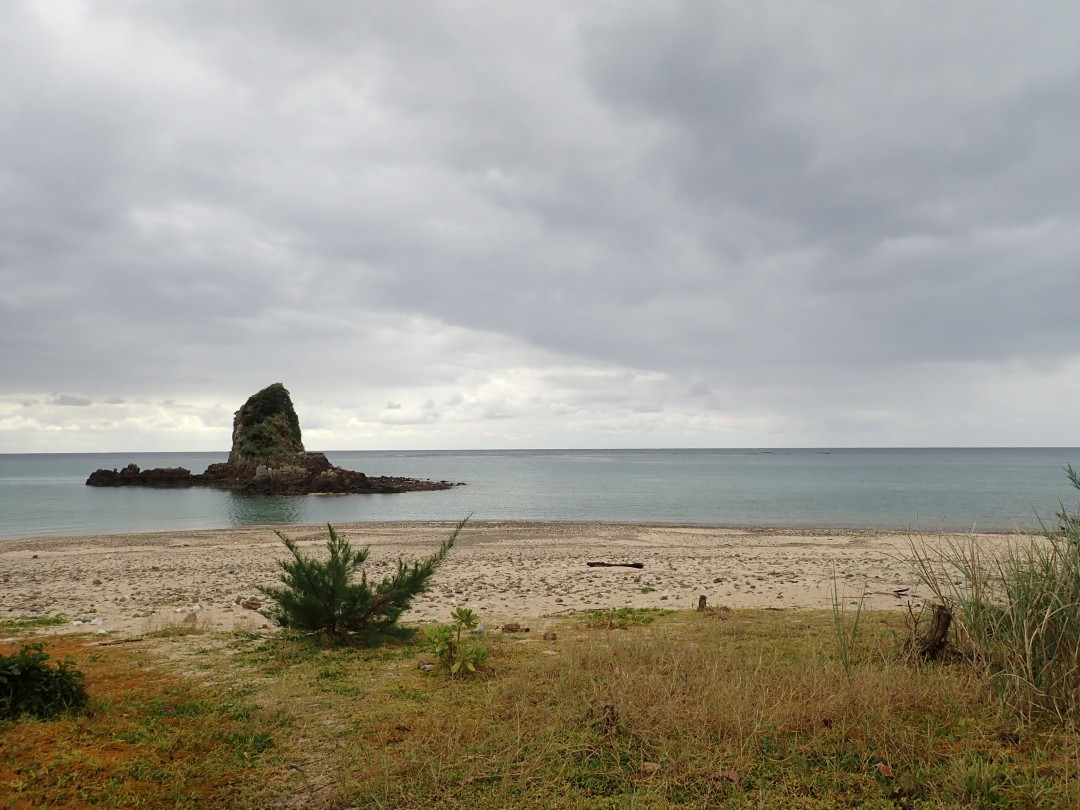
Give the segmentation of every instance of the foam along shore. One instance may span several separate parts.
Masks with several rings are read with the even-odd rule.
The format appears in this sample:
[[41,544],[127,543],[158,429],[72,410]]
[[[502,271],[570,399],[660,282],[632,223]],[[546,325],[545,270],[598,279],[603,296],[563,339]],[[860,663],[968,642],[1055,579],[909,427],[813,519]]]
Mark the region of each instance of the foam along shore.
[[[434,579],[433,588],[416,599],[404,622],[445,621],[456,606],[471,606],[492,628],[506,621],[530,621],[547,614],[626,607],[694,608],[703,594],[710,605],[793,610],[831,608],[835,583],[846,601],[865,595],[867,608],[898,608],[927,596],[905,559],[912,541],[929,547],[970,537],[981,543],[1001,543],[1003,535],[956,535],[856,530],[735,529],[697,526],[519,522],[470,522]],[[260,629],[269,623],[256,611],[266,601],[256,586],[274,583],[286,551],[273,526],[87,537],[34,538],[0,543],[0,620],[60,614],[69,621],[55,628],[132,635],[186,621],[213,630]],[[370,546],[368,577],[381,578],[402,558],[408,562],[429,555],[454,527],[448,523],[383,523],[334,526],[356,546]],[[295,526],[281,529],[309,554],[322,552],[328,535],[325,526]],[[613,566],[589,566],[588,562],[608,562]],[[642,563],[642,568],[622,567],[626,563]]]

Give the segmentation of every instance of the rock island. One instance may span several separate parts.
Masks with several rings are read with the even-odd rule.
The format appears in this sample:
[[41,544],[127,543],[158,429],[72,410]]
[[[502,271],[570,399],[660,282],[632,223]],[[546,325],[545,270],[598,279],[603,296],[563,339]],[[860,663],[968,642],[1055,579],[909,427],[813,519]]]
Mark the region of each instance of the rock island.
[[120,470],[97,469],[86,481],[88,486],[107,487],[135,486],[163,488],[180,488],[203,486],[232,490],[246,494],[284,495],[323,494],[361,494],[443,490],[461,484],[390,476],[373,476],[333,466],[322,452],[305,452],[299,421],[288,391],[281,383],[274,383],[250,397],[234,416],[231,450],[227,462],[210,465],[201,475],[181,467],[142,470],[133,463]]

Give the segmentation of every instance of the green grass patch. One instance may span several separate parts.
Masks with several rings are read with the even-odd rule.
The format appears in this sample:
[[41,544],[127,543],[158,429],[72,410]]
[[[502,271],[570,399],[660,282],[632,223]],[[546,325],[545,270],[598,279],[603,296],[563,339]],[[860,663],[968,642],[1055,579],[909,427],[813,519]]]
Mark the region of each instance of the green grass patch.
[[62,614],[57,615],[24,617],[0,620],[0,634],[19,634],[34,629],[68,624],[71,620]]
[[609,629],[625,629],[633,625],[646,625],[650,624],[660,617],[672,614],[676,611],[654,608],[622,607],[617,609],[595,610],[584,611],[578,614],[584,621],[587,627]]

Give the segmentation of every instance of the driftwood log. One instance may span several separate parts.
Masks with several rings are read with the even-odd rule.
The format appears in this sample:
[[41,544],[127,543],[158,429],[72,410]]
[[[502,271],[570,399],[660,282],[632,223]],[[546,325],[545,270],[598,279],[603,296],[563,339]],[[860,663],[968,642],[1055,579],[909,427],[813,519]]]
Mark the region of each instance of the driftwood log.
[[918,640],[916,648],[919,657],[925,660],[936,660],[941,656],[948,642],[948,633],[952,619],[951,611],[945,605],[934,605],[934,612],[930,627],[925,635]]
[[631,563],[613,563],[598,561],[586,562],[588,567],[625,567],[639,569],[644,569],[644,563],[637,562]]

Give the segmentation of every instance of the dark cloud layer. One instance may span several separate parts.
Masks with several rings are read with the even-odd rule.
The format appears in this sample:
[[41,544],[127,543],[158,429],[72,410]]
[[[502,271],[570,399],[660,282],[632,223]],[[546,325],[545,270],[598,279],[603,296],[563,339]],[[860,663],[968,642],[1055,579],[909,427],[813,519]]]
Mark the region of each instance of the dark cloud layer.
[[1080,156],[1079,55],[1071,36],[1080,15],[1068,4],[920,3],[553,2],[540,4],[114,3],[8,3],[0,12],[0,69],[8,79],[0,116],[0,450],[223,446],[228,414],[248,393],[276,379],[286,382],[323,447],[426,447],[599,445],[1080,444],[1071,411],[1079,393]]

